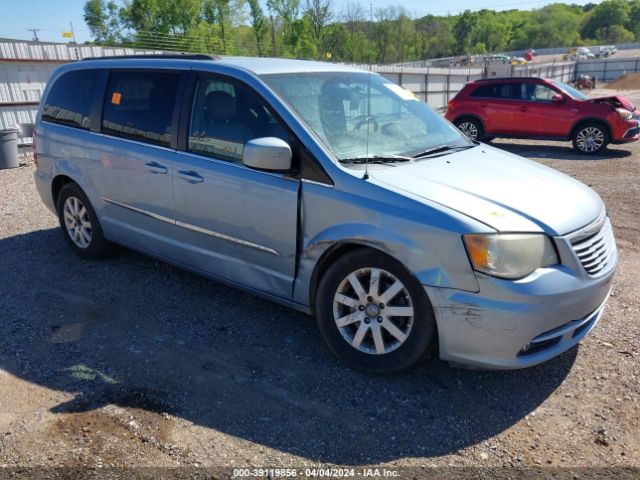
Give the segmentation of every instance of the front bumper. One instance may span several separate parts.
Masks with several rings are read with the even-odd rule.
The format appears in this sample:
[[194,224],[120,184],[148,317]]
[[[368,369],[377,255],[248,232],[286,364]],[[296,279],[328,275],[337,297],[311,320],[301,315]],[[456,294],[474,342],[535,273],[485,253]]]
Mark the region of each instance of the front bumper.
[[596,278],[591,278],[582,270],[561,264],[551,268],[540,269],[524,279],[516,281],[509,281],[478,274],[479,292],[474,293],[451,289],[424,286],[433,306],[437,324],[441,359],[455,363],[490,369],[513,369],[529,367],[546,361],[573,347],[593,328],[600,318],[610,291],[617,261],[617,253],[614,249],[608,270]]
[[621,133],[617,134],[615,130],[614,130],[611,141],[611,143],[616,144],[627,143],[636,141],[640,140],[640,113],[636,112],[634,114],[634,118],[628,121],[624,121],[622,126],[617,130]]

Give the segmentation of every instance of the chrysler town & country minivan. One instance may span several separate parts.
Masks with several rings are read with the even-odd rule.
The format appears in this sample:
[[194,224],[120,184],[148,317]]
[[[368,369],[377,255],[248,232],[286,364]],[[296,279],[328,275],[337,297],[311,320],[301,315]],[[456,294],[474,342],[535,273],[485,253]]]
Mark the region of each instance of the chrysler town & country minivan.
[[46,206],[59,217],[62,232],[72,250],[85,259],[97,259],[114,242],[316,316],[320,332],[331,350],[351,366],[373,372],[399,371],[415,365],[431,353],[455,364],[504,369],[520,368],[544,362],[577,344],[599,322],[618,259],[610,221],[600,197],[586,185],[544,166],[469,139],[412,94],[378,74],[333,64],[279,59],[188,56],[86,60],[58,67],[49,81],[38,114],[35,138],[36,186]]

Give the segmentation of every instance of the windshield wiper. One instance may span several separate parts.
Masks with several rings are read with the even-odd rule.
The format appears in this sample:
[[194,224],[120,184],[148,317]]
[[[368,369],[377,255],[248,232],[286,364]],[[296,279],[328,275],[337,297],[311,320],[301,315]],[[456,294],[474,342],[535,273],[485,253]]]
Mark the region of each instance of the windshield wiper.
[[377,164],[381,164],[413,161],[415,158],[395,155],[385,155],[383,156],[357,157],[344,159],[340,159],[339,162],[345,164],[364,164],[368,163]]
[[469,148],[473,148],[475,145],[454,146],[448,145],[440,145],[442,146],[435,147],[419,153],[413,156],[414,159],[418,158],[422,158],[428,156],[440,153],[451,152],[458,150],[464,150]]

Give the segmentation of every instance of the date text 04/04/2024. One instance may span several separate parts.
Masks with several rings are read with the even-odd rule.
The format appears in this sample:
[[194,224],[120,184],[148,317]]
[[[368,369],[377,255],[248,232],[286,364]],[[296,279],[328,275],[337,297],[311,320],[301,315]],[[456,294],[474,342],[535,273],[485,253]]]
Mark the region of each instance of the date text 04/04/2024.
[[270,478],[302,477],[319,478],[386,478],[399,477],[398,471],[384,468],[341,468],[329,467],[327,468],[305,468],[304,470],[292,468],[253,468],[233,469],[232,476],[237,478],[246,477],[259,478],[263,477]]

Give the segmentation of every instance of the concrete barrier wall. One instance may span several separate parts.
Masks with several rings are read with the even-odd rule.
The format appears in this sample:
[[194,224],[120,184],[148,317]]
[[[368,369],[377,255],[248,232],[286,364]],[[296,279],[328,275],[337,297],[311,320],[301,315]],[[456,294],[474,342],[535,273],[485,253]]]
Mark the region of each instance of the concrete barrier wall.
[[[603,60],[596,59],[585,61],[581,61],[577,63],[577,75],[583,74],[596,77],[600,81],[612,81],[627,73],[634,73],[640,71],[640,58],[622,58],[618,59],[614,57]],[[637,88],[640,89],[640,84]]]

